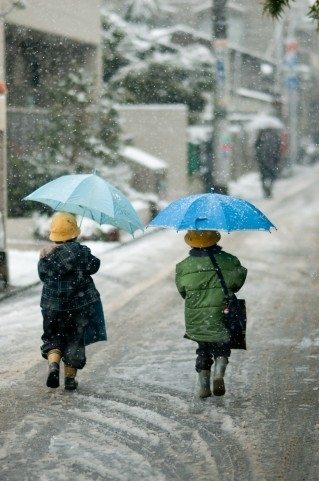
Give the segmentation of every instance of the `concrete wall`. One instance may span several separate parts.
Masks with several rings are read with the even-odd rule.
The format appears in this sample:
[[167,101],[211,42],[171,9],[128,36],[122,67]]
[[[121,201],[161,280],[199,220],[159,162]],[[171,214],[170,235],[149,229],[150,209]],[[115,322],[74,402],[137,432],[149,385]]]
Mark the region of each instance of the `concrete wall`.
[[[5,17],[6,23],[19,27],[21,36],[26,36],[26,41],[28,44],[28,35],[44,42],[45,36],[42,40],[40,35],[46,35],[48,44],[66,39],[75,43],[81,43],[90,47],[86,52],[86,58],[85,62],[87,69],[93,73],[96,78],[96,86],[99,93],[101,89],[102,74],[101,35],[101,0],[55,0],[51,2],[46,0],[33,0],[25,2],[27,8],[20,10],[15,8]],[[0,35],[0,55],[3,51],[3,40]],[[0,10],[3,4],[5,0],[0,0]],[[43,58],[42,64],[45,63]]]
[[[32,29],[77,40],[81,42],[99,45],[100,41],[100,8],[101,0],[56,0],[52,1],[44,0],[29,0],[26,4],[26,8],[22,10],[15,9],[8,15],[6,20],[11,23],[19,25]],[[3,2],[0,0],[0,7]]]
[[168,165],[167,190],[167,199],[172,200],[190,193],[191,187],[187,172],[187,108],[182,105],[140,105],[124,106],[122,105],[118,107],[120,115],[123,134],[132,140],[132,145],[165,161]]

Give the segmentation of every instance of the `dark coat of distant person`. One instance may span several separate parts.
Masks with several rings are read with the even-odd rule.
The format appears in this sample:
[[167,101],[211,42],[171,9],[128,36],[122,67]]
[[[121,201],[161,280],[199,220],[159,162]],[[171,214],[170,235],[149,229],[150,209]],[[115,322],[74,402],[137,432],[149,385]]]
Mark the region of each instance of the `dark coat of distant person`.
[[271,197],[273,184],[277,178],[279,173],[281,156],[281,141],[280,132],[275,129],[264,129],[260,131],[255,144],[255,151],[256,161],[259,168],[262,186],[265,197]]

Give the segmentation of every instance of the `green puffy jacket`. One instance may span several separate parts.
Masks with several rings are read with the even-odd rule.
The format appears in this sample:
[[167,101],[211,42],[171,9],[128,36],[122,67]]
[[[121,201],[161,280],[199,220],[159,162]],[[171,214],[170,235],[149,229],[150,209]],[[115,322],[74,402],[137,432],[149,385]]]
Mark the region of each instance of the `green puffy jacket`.
[[[217,274],[208,254],[208,249],[192,249],[188,257],[176,265],[176,276],[175,280],[178,291],[185,300],[185,322],[186,332],[185,337],[196,341],[219,342],[224,342],[228,340],[229,336],[225,324],[223,309],[225,308],[225,297],[219,280]],[[236,293],[244,284],[247,274],[247,269],[243,267],[235,256],[223,251],[218,245],[209,248],[214,255],[224,277],[228,290],[232,293]]]

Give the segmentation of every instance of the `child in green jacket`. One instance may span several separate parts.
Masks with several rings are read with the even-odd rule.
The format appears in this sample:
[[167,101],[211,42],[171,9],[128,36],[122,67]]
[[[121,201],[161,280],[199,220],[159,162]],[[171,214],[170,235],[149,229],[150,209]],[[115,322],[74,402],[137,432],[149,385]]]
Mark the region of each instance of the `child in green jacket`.
[[210,383],[211,367],[215,363],[213,382],[213,392],[215,396],[225,395],[224,373],[231,353],[228,328],[226,328],[224,311],[225,307],[225,295],[213,264],[208,254],[213,254],[222,272],[225,282],[230,293],[237,293],[245,282],[247,271],[236,257],[224,251],[217,244],[221,237],[219,232],[206,230],[199,231],[189,230],[185,236],[185,241],[191,248],[188,257],[176,265],[176,285],[179,292],[185,301],[185,324],[186,330],[185,337],[198,343],[197,356],[195,368],[199,375],[200,389],[199,396],[203,398],[211,395]]

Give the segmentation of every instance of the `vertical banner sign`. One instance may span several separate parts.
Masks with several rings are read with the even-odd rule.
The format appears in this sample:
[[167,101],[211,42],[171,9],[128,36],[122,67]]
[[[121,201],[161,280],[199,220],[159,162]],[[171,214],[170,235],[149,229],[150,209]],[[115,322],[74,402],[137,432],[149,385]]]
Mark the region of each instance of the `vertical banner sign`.
[[226,82],[227,80],[227,64],[228,42],[226,39],[216,39],[214,43],[215,60],[216,64],[215,70],[216,74],[216,100],[215,105],[217,108],[217,112],[219,107],[223,109],[225,108],[228,101],[228,95]]
[[228,119],[229,87],[230,80],[229,71],[229,54],[227,34],[227,0],[213,0],[212,9],[212,48],[215,61],[215,84],[213,108],[213,119],[212,117],[213,131],[212,174],[214,187],[217,192],[227,194],[228,192],[228,184],[230,176],[230,144],[227,139],[225,143],[225,136],[228,132]]
[[214,170],[214,180],[216,188],[222,193],[227,193],[231,167],[231,142],[228,130],[228,126],[227,113],[229,101],[228,44],[227,39],[215,39],[214,43],[216,84],[214,108],[214,129],[215,133],[214,137],[216,144]]
[[289,140],[288,169],[288,173],[292,175],[293,168],[297,161],[298,153],[299,136],[298,127],[298,81],[297,68],[298,62],[297,49],[298,45],[296,39],[291,38],[286,41],[285,47],[286,47],[285,59],[284,59],[286,74],[286,87],[288,96],[289,116]]
[[285,66],[286,66],[287,74],[286,83],[288,90],[296,90],[298,86],[298,80],[296,68],[298,63],[297,50],[297,41],[294,39],[289,39],[286,43]]

